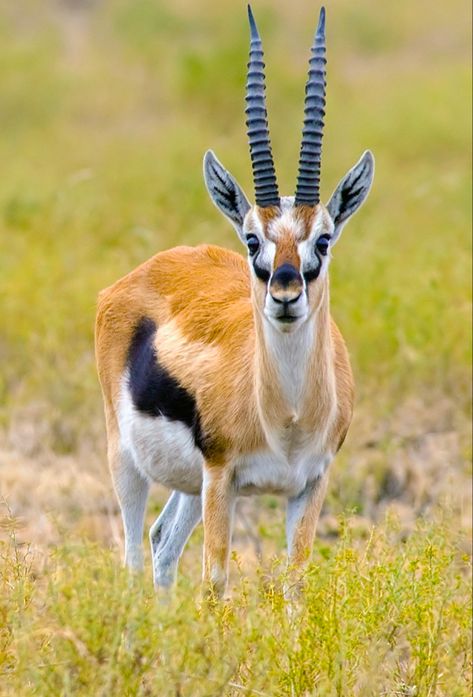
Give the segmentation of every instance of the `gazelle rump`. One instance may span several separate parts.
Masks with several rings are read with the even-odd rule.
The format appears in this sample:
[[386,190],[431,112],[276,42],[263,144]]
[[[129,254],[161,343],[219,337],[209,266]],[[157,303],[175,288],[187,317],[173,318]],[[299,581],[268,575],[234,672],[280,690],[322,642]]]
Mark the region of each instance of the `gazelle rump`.
[[155,480],[172,490],[169,500],[150,532],[155,586],[170,586],[175,578],[178,560],[192,531],[203,516],[204,532],[203,575],[212,592],[220,596],[225,591],[234,507],[238,496],[272,492],[287,498],[287,541],[290,564],[301,565],[309,558],[331,462],[343,442],[352,416],[353,380],[345,343],[330,315],[328,268],[332,249],[347,219],[357,210],[367,196],[373,176],[373,156],[367,151],[339,184],[326,207],[319,200],[319,185],[325,93],[325,13],[322,8],[312,50],[305,105],[305,116],[295,197],[279,197],[266,117],[262,45],[250,8],[251,41],[246,100],[246,113],[256,201],[252,206],[235,180],[209,150],[204,157],[204,179],[213,202],[230,221],[247,249],[247,260],[238,254],[215,246],[179,247],[159,253],[99,295],[96,331],[97,364],[104,397],[110,467],[122,513],[125,532],[125,563],[134,570],[142,566],[142,535],[149,484]]

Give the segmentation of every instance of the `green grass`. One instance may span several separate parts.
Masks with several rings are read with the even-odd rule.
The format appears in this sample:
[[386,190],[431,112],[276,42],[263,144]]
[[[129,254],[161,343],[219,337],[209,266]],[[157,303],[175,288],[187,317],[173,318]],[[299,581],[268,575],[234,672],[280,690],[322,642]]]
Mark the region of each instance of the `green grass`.
[[[50,12],[31,0],[24,14],[12,9],[0,14],[0,78],[2,86],[0,157],[5,170],[0,182],[0,296],[2,305],[0,403],[5,426],[13,413],[34,402],[50,427],[49,445],[73,451],[81,439],[95,436],[101,406],[93,363],[92,336],[96,293],[158,250],[180,243],[214,242],[240,249],[235,234],[210,203],[202,181],[201,161],[205,148],[212,147],[251,193],[250,170],[243,124],[243,96],[247,41],[246,13],[241,6],[118,0],[82,12]],[[442,9],[405,0],[392,6],[364,0],[355,8],[346,0],[329,9],[329,73],[327,130],[324,148],[323,191],[325,197],[367,146],[373,149],[377,160],[376,182],[367,205],[346,229],[332,265],[333,311],[347,339],[353,360],[361,399],[376,397],[388,406],[409,394],[433,391],[454,395],[462,409],[468,400],[469,363],[470,81],[466,4],[461,0]],[[293,192],[302,117],[303,88],[315,9],[299,1],[295,15],[286,6],[266,3],[257,9],[266,45],[270,118],[281,189]]]
[[[332,311],[349,345],[357,384],[355,423],[335,466],[313,564],[307,576],[306,590],[289,613],[283,598],[280,562],[238,577],[238,560],[233,562],[233,599],[211,612],[199,599],[201,531],[197,531],[184,558],[176,594],[169,605],[158,604],[152,594],[150,572],[131,585],[109,545],[118,515],[100,458],[104,453],[104,424],[92,350],[96,293],[159,250],[181,243],[211,242],[240,250],[237,238],[209,201],[202,179],[202,154],[211,146],[249,194],[252,190],[244,124],[244,88],[248,43],[245,3],[179,0],[115,0],[78,3],[25,1],[0,7],[0,306],[0,476],[14,513],[26,526],[0,545],[0,695],[93,695],[359,697],[461,697],[470,694],[470,607],[467,528],[471,351],[471,132],[470,9],[466,2],[338,0],[327,7],[329,74],[322,186],[324,200],[366,147],[376,154],[375,185],[365,206],[344,231],[331,267]],[[260,0],[254,7],[265,44],[270,125],[280,187],[288,195],[294,191],[308,53],[319,6],[300,0]],[[256,505],[255,526],[265,546],[282,553],[283,521],[277,500],[268,496]],[[401,522],[382,522],[388,506],[397,507]],[[79,537],[80,530],[94,531],[104,546]],[[346,510],[357,512],[348,526],[334,518]],[[153,495],[150,507],[157,514],[162,503]],[[416,514],[424,517],[410,534]],[[18,525],[6,516],[0,525]]]
[[[182,578],[176,596],[166,604],[158,603],[149,586],[138,577],[133,583],[119,567],[115,555],[95,545],[79,543],[60,547],[40,562],[13,541],[2,546],[3,563],[1,572],[0,689],[1,695],[150,695],[190,697],[232,695],[372,697],[383,695],[462,697],[470,694],[471,610],[469,560],[459,549],[462,540],[451,527],[452,521],[445,519],[432,523],[420,522],[412,536],[402,541],[395,519],[378,526],[364,543],[354,538],[346,524],[336,545],[317,544],[316,559],[306,574],[306,587],[297,601],[287,604],[282,595],[283,578],[276,562],[264,572],[236,581],[232,599],[212,610],[199,598],[198,585]],[[238,569],[237,558],[231,566]]]

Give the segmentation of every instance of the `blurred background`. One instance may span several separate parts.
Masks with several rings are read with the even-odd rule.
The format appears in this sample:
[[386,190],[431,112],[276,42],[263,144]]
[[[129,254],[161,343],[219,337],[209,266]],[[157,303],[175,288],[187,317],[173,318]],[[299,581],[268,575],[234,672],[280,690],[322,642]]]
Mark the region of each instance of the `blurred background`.
[[[110,544],[121,538],[121,524],[107,469],[101,397],[94,367],[93,328],[97,292],[158,251],[177,244],[217,243],[241,251],[235,234],[208,199],[201,172],[203,152],[211,146],[249,194],[253,194],[244,123],[244,89],[248,44],[246,3],[187,0],[26,0],[0,4],[0,303],[0,490],[17,522],[20,538],[39,546],[52,544],[68,533]],[[367,204],[346,228],[331,265],[332,312],[349,345],[357,384],[356,415],[348,439],[333,468],[332,480],[320,527],[321,540],[338,535],[337,515],[348,511],[360,536],[389,509],[395,511],[405,535],[418,515],[427,515],[441,504],[463,526],[470,526],[470,310],[471,120],[470,7],[465,0],[382,3],[371,0],[327,0],[328,95],[322,186],[324,201],[366,147],[377,157],[375,183]],[[308,56],[320,5],[306,0],[254,0],[253,6],[263,38],[267,68],[267,97],[274,154],[281,191],[292,194],[295,184]],[[283,519],[278,498],[264,497],[241,508],[236,546],[259,553],[257,538],[277,550],[282,549]],[[149,520],[160,510],[166,494],[157,488],[150,503]]]

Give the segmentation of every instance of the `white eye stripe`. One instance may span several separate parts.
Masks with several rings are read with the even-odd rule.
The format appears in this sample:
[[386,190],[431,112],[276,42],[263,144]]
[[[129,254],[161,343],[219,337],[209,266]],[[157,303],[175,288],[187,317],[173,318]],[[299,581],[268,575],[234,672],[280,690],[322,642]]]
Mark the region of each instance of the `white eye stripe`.
[[329,249],[325,255],[324,255],[316,251],[316,239],[312,237],[298,244],[298,249],[301,260],[301,273],[306,280],[310,280],[324,273],[324,269],[327,269],[330,257]]
[[308,266],[314,262],[314,256],[317,257],[314,253],[314,241],[310,238],[299,243],[298,248],[299,255],[301,259],[301,263],[302,267]]
[[261,261],[269,270],[273,270],[274,265],[274,261],[276,253],[276,247],[275,243],[269,240],[265,240],[263,244],[262,250],[263,252],[262,256]]

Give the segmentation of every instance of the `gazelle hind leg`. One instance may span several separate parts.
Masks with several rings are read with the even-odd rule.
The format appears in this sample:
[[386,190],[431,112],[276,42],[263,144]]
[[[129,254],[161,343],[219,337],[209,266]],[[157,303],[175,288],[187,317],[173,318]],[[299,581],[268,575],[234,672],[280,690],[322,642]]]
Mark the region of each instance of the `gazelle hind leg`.
[[194,496],[178,492],[173,492],[161,514],[153,525],[150,531],[150,540],[152,552],[154,584],[156,588],[168,588],[174,583],[176,575],[178,562],[186,543],[192,532],[201,519],[202,513],[201,495]]
[[149,488],[149,482],[140,473],[136,467],[130,452],[121,450],[112,456],[110,462],[113,480],[122,515],[125,537],[125,564],[131,571],[137,571],[143,569],[143,556],[142,545],[145,511]]

